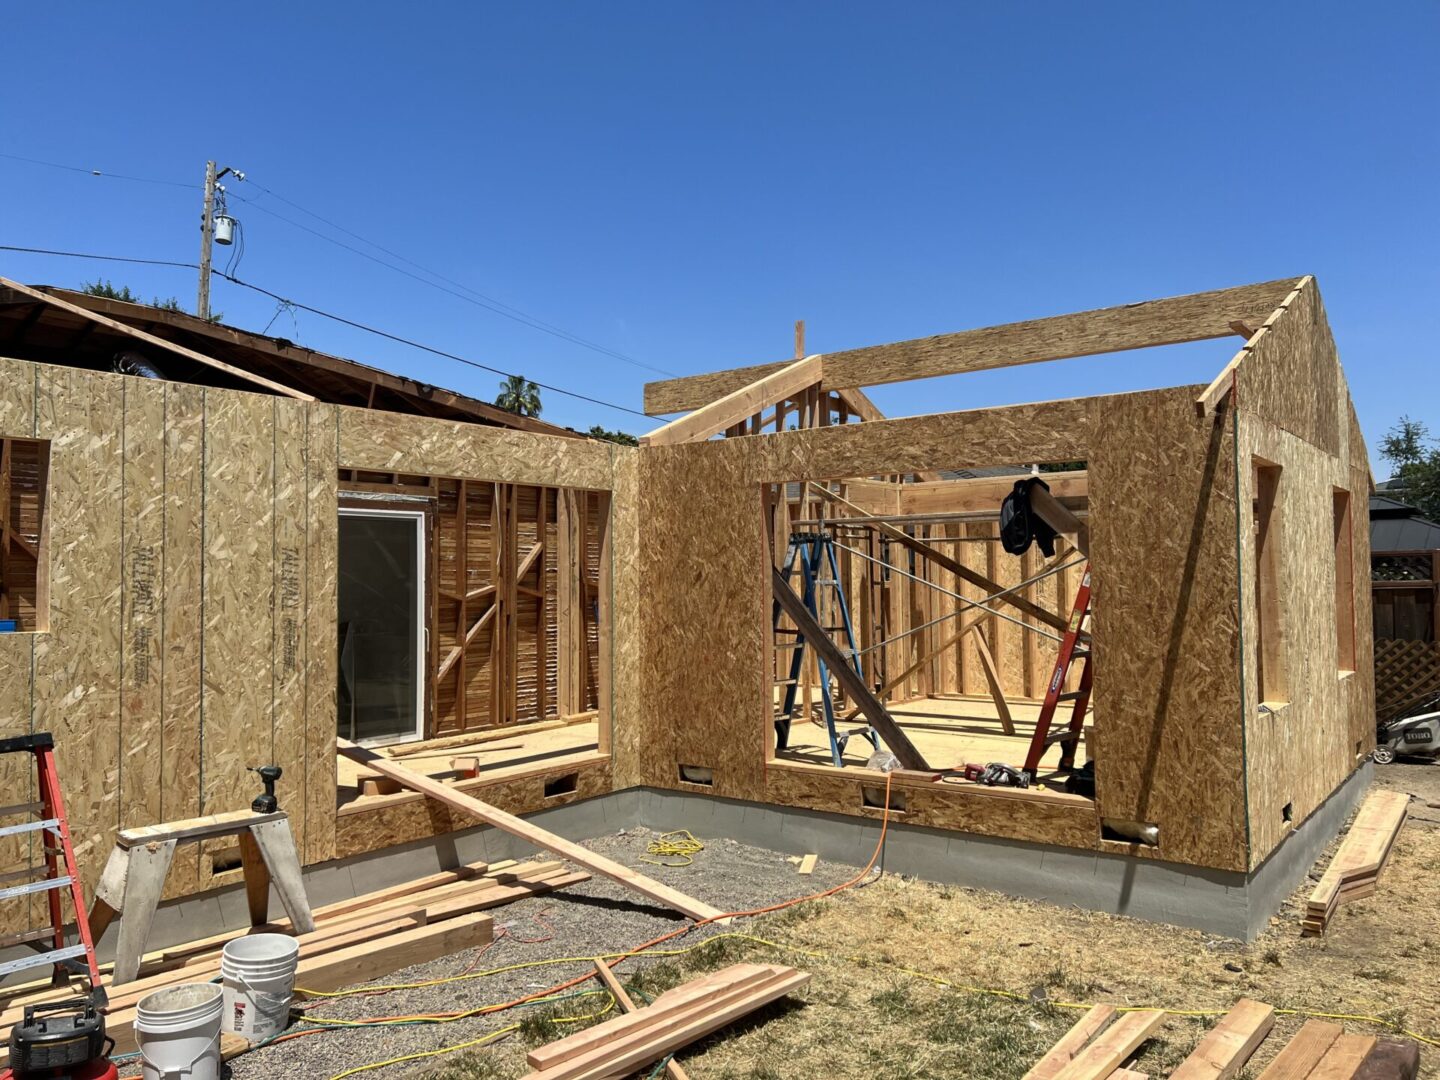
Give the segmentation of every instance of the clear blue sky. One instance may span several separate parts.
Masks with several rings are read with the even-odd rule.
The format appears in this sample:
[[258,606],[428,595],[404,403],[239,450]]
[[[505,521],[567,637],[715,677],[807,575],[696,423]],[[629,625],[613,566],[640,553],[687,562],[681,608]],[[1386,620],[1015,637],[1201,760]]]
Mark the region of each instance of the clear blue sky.
[[[1318,276],[1376,463],[1375,440],[1404,411],[1440,428],[1440,217],[1440,5],[1311,4],[769,4],[367,5],[258,2],[241,5],[84,5],[61,16],[35,4],[8,11],[1,152],[144,177],[198,184],[207,156],[245,170],[253,182],[490,297],[652,366],[680,374],[788,357],[793,319],[807,319],[811,351],[844,348],[1302,273]],[[233,185],[248,244],[239,275],[282,294],[541,380],[638,408],[642,383],[658,375],[525,327],[390,271],[261,212],[264,207],[364,248],[251,185]],[[0,243],[194,261],[198,247],[198,191],[53,170],[0,157]],[[872,396],[893,415],[1209,380],[1238,344],[1228,341],[880,388]],[[303,314],[277,318],[271,332],[490,399],[497,379]],[[26,281],[70,285],[98,276],[193,306],[194,273],[0,253],[0,272]],[[547,419],[645,431],[643,419],[545,394]],[[235,326],[263,329],[276,305],[217,282],[215,304]]]

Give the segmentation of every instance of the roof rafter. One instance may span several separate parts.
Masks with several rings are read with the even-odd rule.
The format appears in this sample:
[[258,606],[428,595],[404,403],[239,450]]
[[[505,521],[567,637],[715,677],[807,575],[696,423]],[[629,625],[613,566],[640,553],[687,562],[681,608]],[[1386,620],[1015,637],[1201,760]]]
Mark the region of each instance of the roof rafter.
[[[1295,277],[1268,282],[1063,315],[825,354],[821,382],[829,390],[872,385],[1232,336],[1238,332],[1230,324],[1254,325],[1264,320],[1297,284]],[[644,410],[652,416],[697,409],[779,370],[788,364],[767,364],[650,383],[645,386]]]

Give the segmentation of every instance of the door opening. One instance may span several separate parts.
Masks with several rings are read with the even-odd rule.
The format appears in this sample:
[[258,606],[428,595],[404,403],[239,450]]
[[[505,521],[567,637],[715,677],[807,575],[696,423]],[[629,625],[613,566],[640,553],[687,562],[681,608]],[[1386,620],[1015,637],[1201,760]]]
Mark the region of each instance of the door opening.
[[338,631],[339,639],[338,732],[352,741],[370,745],[419,739],[424,734],[426,629],[425,608],[425,513],[416,511],[341,508],[339,514],[338,573]]

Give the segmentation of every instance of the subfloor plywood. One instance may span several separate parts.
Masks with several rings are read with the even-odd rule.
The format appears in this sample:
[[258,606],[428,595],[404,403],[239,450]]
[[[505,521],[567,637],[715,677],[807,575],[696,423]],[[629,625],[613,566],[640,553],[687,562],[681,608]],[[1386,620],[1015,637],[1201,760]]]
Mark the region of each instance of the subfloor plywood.
[[[963,764],[1000,762],[1018,767],[1022,766],[1041,706],[1036,703],[1009,703],[1016,734],[1007,736],[1002,730],[994,702],[988,698],[931,697],[889,707],[891,714],[934,769],[955,768]],[[792,724],[788,750],[775,755],[777,760],[828,764],[832,763],[824,726],[797,720]],[[849,740],[842,756],[847,765],[863,765],[873,751],[868,740],[858,737]],[[1053,766],[1059,757],[1059,747],[1050,747],[1041,766]],[[849,724],[836,724],[841,733],[864,726],[861,719]],[[1087,758],[1083,745],[1076,752],[1076,766],[1083,765]],[[1057,712],[1056,728],[1068,722],[1068,713]]]

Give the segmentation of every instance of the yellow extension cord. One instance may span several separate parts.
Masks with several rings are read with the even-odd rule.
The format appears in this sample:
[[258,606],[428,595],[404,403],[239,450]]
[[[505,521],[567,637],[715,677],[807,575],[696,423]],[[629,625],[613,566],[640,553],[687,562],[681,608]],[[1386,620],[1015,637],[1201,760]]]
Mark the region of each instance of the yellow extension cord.
[[[312,998],[336,998],[394,990],[415,989],[482,978],[513,971],[560,964],[626,959],[639,955],[660,957],[683,955],[725,939],[740,940],[811,958],[871,965],[876,961],[858,956],[837,957],[824,951],[801,948],[738,932],[723,932],[684,948],[556,958],[524,962],[483,971],[422,982],[328,992],[295,990]],[[1372,1024],[1431,1046],[1440,1046],[1440,1040],[1409,1031],[1393,1021],[1369,1015],[1310,1012],[1306,1010],[1276,1008],[1275,1014]],[[421,1053],[356,1067],[334,1075],[330,1080],[337,1080],[390,1064],[436,1056],[478,1046],[516,1030],[518,1023],[476,1039]],[[962,992],[998,997],[1025,1003],[1031,1000],[1026,994],[959,983],[918,970],[894,966],[899,973]],[[405,1023],[446,1023],[472,1017],[494,1006],[482,1006],[457,1015],[406,1018]],[[1170,1015],[1200,1018],[1225,1015],[1228,1009],[1190,1010],[1166,1008]],[[555,1023],[577,1023],[607,1015],[616,1005],[613,997],[605,1009],[590,1015],[555,1019]],[[339,1027],[362,1026],[364,1022],[307,1018],[308,1022]],[[1089,1010],[1094,1003],[1049,1001],[1052,1007],[1073,1010]],[[1140,1005],[1116,1007],[1119,1012],[1143,1011],[1161,1006]],[[609,994],[601,989],[587,994]]]
[[667,867],[683,867],[691,864],[695,855],[704,850],[704,844],[700,841],[688,830],[681,829],[667,832],[662,834],[648,845],[646,855],[640,857],[640,861]]

